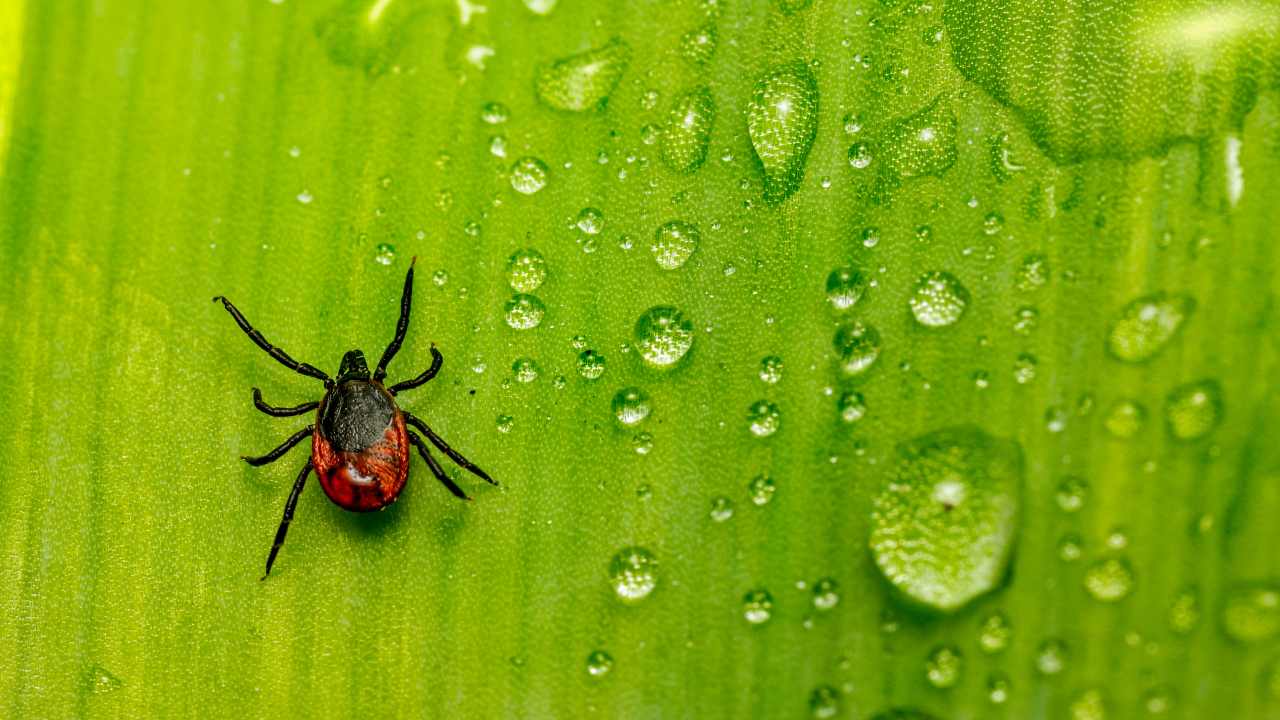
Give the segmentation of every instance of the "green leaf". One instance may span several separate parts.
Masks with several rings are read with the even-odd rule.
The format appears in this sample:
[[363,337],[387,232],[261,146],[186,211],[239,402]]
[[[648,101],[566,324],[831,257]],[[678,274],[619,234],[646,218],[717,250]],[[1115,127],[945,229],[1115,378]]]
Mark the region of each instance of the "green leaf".
[[[1280,715],[1277,518],[1280,513],[1280,334],[1275,230],[1280,199],[1280,14],[1263,0],[1198,0],[1194,3],[947,0],[667,2],[349,0],[10,2],[0,6],[0,292],[0,550],[0,707],[5,717],[695,717],[984,718],[1275,717]],[[410,379],[429,366],[433,342],[446,358],[438,378],[398,400],[503,485],[495,489],[449,463],[447,472],[475,501],[458,502],[415,456],[405,491],[385,513],[349,514],[308,484],[270,579],[258,579],[305,448],[261,468],[243,464],[314,420],[269,418],[253,409],[252,387],[277,406],[319,400],[322,384],[284,369],[250,342],[211,296],[228,296],[273,344],[331,374],[351,348],[379,358],[395,327],[404,272],[417,257],[412,323],[389,378]],[[941,614],[886,579],[871,548],[879,493],[896,481],[925,507],[893,509],[908,537],[939,532],[947,550],[931,556],[952,585]],[[904,472],[899,448],[966,426],[1023,470],[1000,474],[931,461],[929,472]],[[993,477],[1000,512],[966,502]],[[985,553],[963,554],[963,544],[996,538]]]

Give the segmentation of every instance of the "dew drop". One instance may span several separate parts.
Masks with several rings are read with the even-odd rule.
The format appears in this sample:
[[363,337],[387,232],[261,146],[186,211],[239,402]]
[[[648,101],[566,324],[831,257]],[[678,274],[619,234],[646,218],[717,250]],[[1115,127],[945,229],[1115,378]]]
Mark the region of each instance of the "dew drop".
[[734,515],[734,507],[732,502],[729,498],[722,496],[717,496],[712,500],[709,514],[712,520],[719,523],[729,520]]
[[645,420],[649,415],[652,409],[649,397],[644,391],[636,387],[628,387],[618,391],[613,398],[612,407],[615,416],[618,422],[626,426],[633,426]]
[[828,276],[826,283],[826,290],[828,302],[837,310],[846,310],[854,306],[865,294],[867,287],[867,281],[860,269],[850,266],[835,268]]
[[573,112],[587,111],[602,105],[616,86],[630,62],[631,51],[629,45],[616,37],[605,45],[559,59],[539,71],[535,81],[536,93],[540,101],[554,109]]
[[1262,583],[1249,583],[1235,586],[1228,590],[1222,613],[1222,627],[1228,637],[1240,643],[1257,643],[1273,639],[1280,631],[1280,586]]
[[1176,439],[1182,441],[1191,441],[1203,437],[1213,431],[1220,422],[1222,413],[1221,386],[1215,380],[1200,380],[1181,385],[1169,393],[1165,402],[1165,417],[1167,430]]
[[510,174],[510,185],[518,192],[525,195],[531,195],[538,192],[546,186],[549,171],[547,165],[538,158],[530,156],[524,156],[515,161],[511,167]]
[[954,611],[994,588],[1001,578],[1013,549],[1022,494],[1023,456],[1019,443],[995,438],[975,427],[961,426],[928,433],[900,446],[898,468],[873,500],[870,546],[877,566],[885,578],[909,600],[942,613]]
[[836,688],[829,685],[819,685],[810,693],[809,704],[812,717],[821,720],[835,717],[840,712],[840,696]]
[[765,588],[758,588],[748,591],[743,598],[743,618],[752,625],[760,625],[765,623],[771,618],[773,606],[773,597]]
[[515,379],[521,383],[531,383],[537,380],[540,370],[536,362],[532,358],[523,357],[514,361],[512,368]]
[[613,667],[614,661],[610,654],[602,650],[595,650],[587,657],[587,671],[589,676],[595,678],[599,678],[609,674]]
[[576,227],[583,233],[590,235],[598,235],[604,228],[604,213],[597,208],[587,207],[580,211],[575,222]]
[[1142,428],[1146,421],[1147,411],[1142,405],[1132,399],[1122,398],[1115,401],[1107,412],[1104,421],[1104,426],[1111,435],[1120,439],[1129,439],[1136,435]]
[[1068,476],[1060,480],[1055,496],[1059,508],[1065,512],[1072,513],[1079,511],[1084,505],[1088,490],[1088,484],[1084,479],[1077,476]]
[[545,306],[537,297],[529,294],[517,293],[504,305],[504,319],[507,324],[514,329],[521,330],[536,328],[541,322],[545,314]]
[[860,375],[865,372],[876,362],[881,350],[881,341],[879,333],[874,327],[858,322],[848,322],[839,326],[834,336],[833,343],[838,355],[839,366],[847,376]]
[[506,270],[506,276],[511,289],[519,293],[529,293],[539,288],[547,278],[547,263],[539,251],[531,248],[516,250],[508,259]]
[[688,353],[694,341],[693,324],[685,318],[679,310],[671,306],[655,306],[641,315],[636,324],[634,330],[636,345],[645,363],[654,368],[663,369],[672,367]]
[[752,478],[748,484],[748,494],[753,504],[757,506],[763,506],[770,503],[776,491],[776,485],[772,479],[768,474],[762,473]]
[[497,430],[501,433],[506,434],[512,431],[514,424],[514,419],[511,415],[502,414],[497,416],[495,424]]
[[1132,588],[1134,580],[1133,571],[1128,561],[1122,558],[1108,558],[1094,563],[1086,571],[1083,582],[1085,588],[1093,598],[1102,602],[1117,602],[1128,596]]
[[941,689],[948,689],[953,687],[959,682],[963,669],[963,657],[958,648],[949,645],[945,645],[936,648],[931,652],[926,662],[926,678],[933,687]]
[[949,326],[959,320],[964,313],[970,301],[969,293],[956,277],[945,271],[934,271],[923,274],[917,281],[908,302],[911,310],[917,322],[924,326],[934,328]]
[[708,86],[699,86],[676,97],[666,119],[662,136],[661,155],[668,167],[679,173],[693,173],[704,164],[715,119],[716,111],[714,100]]
[[491,125],[497,125],[507,122],[510,116],[510,112],[506,105],[500,102],[492,101],[485,104],[481,110],[481,118],[484,123]]
[[1067,646],[1060,640],[1055,638],[1051,638],[1042,642],[1038,648],[1035,659],[1035,666],[1038,672],[1046,676],[1052,676],[1060,674],[1065,668],[1068,654]]
[[985,617],[981,624],[979,638],[979,646],[986,654],[993,654],[1001,652],[1007,648],[1012,635],[1012,629],[1006,616],[1000,612],[995,612]]
[[1124,306],[1110,325],[1107,340],[1107,349],[1114,358],[1125,362],[1136,363],[1150,359],[1160,352],[1178,332],[1186,319],[1194,310],[1195,302],[1189,295],[1157,293],[1135,299]]
[[838,591],[838,585],[834,579],[825,576],[814,583],[812,591],[813,595],[812,600],[813,606],[820,611],[827,611],[832,609],[839,603],[840,597]]
[[394,246],[388,243],[379,243],[375,248],[375,252],[374,259],[376,263],[386,266],[391,265],[395,258],[396,252]]
[[606,362],[604,356],[591,349],[588,349],[581,352],[578,357],[577,364],[579,375],[588,380],[595,380],[602,376],[606,368]]
[[847,391],[841,394],[838,403],[838,409],[841,420],[846,423],[851,424],[855,423],[862,419],[866,415],[867,409],[864,397],[860,392],[852,391]]
[[1038,361],[1034,355],[1025,352],[1019,354],[1015,359],[1013,367],[1013,374],[1015,382],[1022,385],[1031,383],[1036,378]]
[[778,203],[795,193],[803,180],[805,167],[817,131],[819,93],[816,80],[806,63],[797,61],[775,67],[756,82],[747,109],[748,134],[764,174],[764,197],[767,202]]
[[988,701],[995,705],[1002,705],[1008,701],[1010,692],[1010,682],[1007,676],[1001,673],[995,673],[988,677],[987,690]]
[[700,241],[700,233],[697,226],[680,220],[672,220],[660,226],[656,231],[650,250],[659,267],[666,270],[674,270],[682,267],[697,249]]
[[775,355],[770,355],[762,358],[758,375],[761,381],[769,385],[775,385],[781,380],[784,366],[781,358]]
[[748,422],[750,431],[754,436],[764,438],[772,435],[780,428],[781,414],[777,404],[763,400],[759,400],[752,404],[748,411]]
[[623,549],[614,556],[610,564],[609,573],[612,585],[619,599],[627,603],[636,603],[649,596],[657,585],[657,562],[647,549],[637,546],[632,546]]

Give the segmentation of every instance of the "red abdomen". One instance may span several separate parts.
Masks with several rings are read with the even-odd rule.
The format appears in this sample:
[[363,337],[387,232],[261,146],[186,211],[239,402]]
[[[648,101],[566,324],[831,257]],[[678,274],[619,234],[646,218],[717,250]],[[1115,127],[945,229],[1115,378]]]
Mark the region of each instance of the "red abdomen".
[[403,415],[396,409],[389,425],[380,440],[359,452],[337,451],[317,426],[313,436],[312,462],[324,492],[334,503],[349,511],[364,512],[382,509],[395,501],[407,481],[409,462],[409,444]]

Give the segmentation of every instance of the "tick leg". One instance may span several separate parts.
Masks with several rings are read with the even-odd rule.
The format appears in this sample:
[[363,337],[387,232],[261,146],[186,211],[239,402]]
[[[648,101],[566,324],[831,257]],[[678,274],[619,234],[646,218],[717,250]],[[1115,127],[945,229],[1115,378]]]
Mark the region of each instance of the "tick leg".
[[402,391],[415,388],[425,383],[434,378],[441,368],[443,363],[443,356],[433,343],[430,349],[432,356],[432,362],[429,368],[417,377],[394,385],[387,389],[393,396]]
[[420,437],[411,431],[407,435],[429,467],[434,476],[456,496],[461,499],[471,501],[470,497],[448,476],[440,465],[430,453],[426,445]]
[[250,338],[255,344],[279,362],[298,373],[324,381],[326,388],[332,387],[333,381],[328,375],[319,369],[307,363],[300,363],[289,356],[285,351],[270,344],[260,332],[252,327],[246,319],[230,301],[222,296],[214,296],[213,301],[222,303],[238,325]]
[[261,580],[265,580],[269,574],[276,557],[285,540],[289,525],[293,516],[297,502],[310,472],[313,468],[310,459],[302,469],[296,480],[286,503],[282,519],[275,536],[266,564],[266,570]]
[[294,416],[306,413],[316,409],[319,405],[319,401],[314,401],[291,407],[277,407],[269,405],[263,401],[261,391],[257,388],[253,388],[253,399],[255,407],[262,412],[273,417],[285,417]]
[[260,457],[256,457],[242,456],[242,459],[251,465],[258,466],[272,462],[280,458],[302,440],[312,434],[314,427],[309,425],[296,433],[270,452]]
[[406,421],[421,432],[439,449],[460,466],[497,487],[499,483],[491,478],[486,472],[472,463],[459,453],[453,449],[422,421],[408,412],[403,412]]
[[386,374],[386,367],[400,349],[406,333],[409,321],[412,291],[413,268],[416,261],[416,255],[412,260],[405,279],[401,301],[401,310],[394,338],[384,352],[377,366],[372,379],[381,383]]

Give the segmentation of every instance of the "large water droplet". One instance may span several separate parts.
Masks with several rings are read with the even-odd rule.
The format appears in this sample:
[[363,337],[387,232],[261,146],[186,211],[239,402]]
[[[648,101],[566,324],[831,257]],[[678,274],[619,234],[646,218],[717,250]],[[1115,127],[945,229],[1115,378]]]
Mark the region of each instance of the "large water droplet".
[[361,69],[370,77],[376,77],[388,71],[393,65],[403,43],[405,33],[422,8],[406,0],[344,0],[315,25],[315,33],[330,59],[335,63]]
[[617,595],[623,602],[632,603],[638,602],[649,596],[657,585],[657,562],[647,549],[637,546],[632,546],[623,549],[614,556],[610,564],[609,573],[612,585]]
[[870,544],[877,566],[888,581],[908,599],[934,610],[951,612],[994,588],[1002,577],[1013,548],[1020,506],[1023,467],[1022,448],[1015,442],[995,438],[975,427],[954,427],[922,435],[898,448],[901,459],[895,474],[874,499]]
[[931,652],[926,662],[926,677],[931,685],[940,689],[948,689],[955,686],[959,682],[963,669],[963,656],[957,647],[949,645],[945,645],[936,648]]
[[641,389],[634,387],[630,387],[619,390],[614,397],[612,403],[613,412],[619,423],[629,426],[635,425],[646,419],[651,411],[649,396]]
[[692,173],[702,166],[705,160],[716,113],[714,100],[708,87],[699,86],[676,97],[666,119],[662,138],[661,151],[664,162],[672,169],[681,173]]
[[819,94],[816,80],[807,65],[797,61],[774,68],[755,83],[747,110],[749,135],[756,155],[764,170],[764,199],[771,203],[781,202],[798,190],[803,179],[806,162],[816,134],[818,118]]
[[936,328],[951,325],[960,319],[969,304],[970,297],[967,290],[956,277],[945,271],[934,271],[923,274],[917,281],[908,302],[915,319],[923,326]]
[[845,266],[834,269],[828,276],[826,284],[827,299],[836,310],[845,310],[855,305],[865,293],[867,286],[867,280],[863,274],[857,267]]
[[557,60],[544,68],[537,74],[535,85],[538,98],[547,105],[558,110],[578,112],[592,109],[604,103],[617,84],[629,64],[631,53],[629,46],[618,37],[603,46]]
[[681,53],[686,60],[698,65],[706,64],[712,58],[718,44],[718,34],[715,25],[708,23],[684,34],[681,39],[680,48]]
[[1213,380],[1200,380],[1181,385],[1170,392],[1166,399],[1165,408],[1166,425],[1170,434],[1176,439],[1182,441],[1191,441],[1202,437],[1213,431],[1220,422],[1222,413],[1222,397],[1220,384]]
[[1234,640],[1244,643],[1256,643],[1269,640],[1280,633],[1280,585],[1260,583],[1252,583],[1235,586],[1228,591],[1222,613],[1222,627],[1226,634]]
[[773,606],[773,597],[765,588],[757,588],[747,592],[743,599],[743,615],[747,622],[757,626],[767,622],[771,618]]
[[653,242],[649,248],[657,264],[663,269],[672,270],[682,267],[693,253],[697,250],[700,240],[700,233],[696,225],[679,220],[672,220],[662,225],[656,230]]
[[540,252],[531,248],[516,250],[509,258],[506,269],[506,274],[510,287],[518,293],[531,293],[542,285],[547,275],[547,264]]
[[888,129],[876,154],[882,158],[888,170],[899,178],[911,178],[929,175],[941,175],[953,165],[958,155],[956,139],[958,123],[954,112],[942,101],[936,101],[931,105],[918,113],[900,121]]
[[670,306],[655,306],[640,316],[634,328],[636,343],[642,357],[649,366],[662,369],[672,367],[688,353],[694,341],[693,324],[685,318],[679,310]]
[[877,361],[881,348],[881,341],[879,333],[874,327],[858,322],[849,322],[839,326],[834,336],[833,343],[838,355],[840,367],[846,375],[854,376],[864,373]]
[[541,322],[545,314],[545,307],[540,299],[533,295],[518,293],[511,298],[504,306],[504,320],[512,328],[522,330],[536,328]]
[[1122,361],[1134,363],[1145,361],[1156,355],[1177,333],[1186,319],[1194,310],[1195,302],[1189,295],[1157,293],[1138,298],[1125,305],[1110,325],[1107,340],[1107,349],[1114,358]]
[[510,171],[510,185],[518,192],[525,195],[531,195],[541,190],[547,184],[548,168],[544,162],[538,158],[530,156],[524,156],[514,162]]

